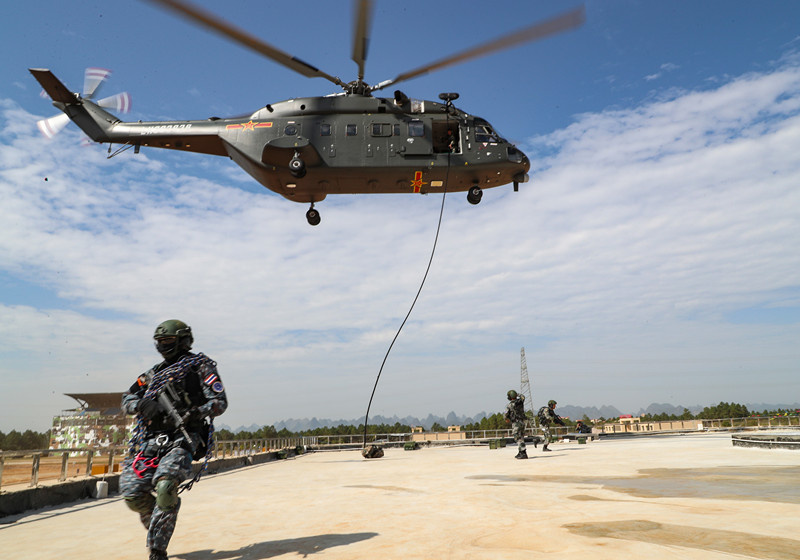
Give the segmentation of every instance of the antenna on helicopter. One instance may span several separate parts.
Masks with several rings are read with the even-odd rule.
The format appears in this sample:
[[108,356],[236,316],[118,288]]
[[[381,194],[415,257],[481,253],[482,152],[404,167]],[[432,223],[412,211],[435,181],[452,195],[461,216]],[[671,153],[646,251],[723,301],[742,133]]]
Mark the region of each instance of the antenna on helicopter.
[[450,93],[440,93],[439,98],[445,102],[445,111],[449,113],[454,108],[453,101],[459,98],[459,94],[452,92]]

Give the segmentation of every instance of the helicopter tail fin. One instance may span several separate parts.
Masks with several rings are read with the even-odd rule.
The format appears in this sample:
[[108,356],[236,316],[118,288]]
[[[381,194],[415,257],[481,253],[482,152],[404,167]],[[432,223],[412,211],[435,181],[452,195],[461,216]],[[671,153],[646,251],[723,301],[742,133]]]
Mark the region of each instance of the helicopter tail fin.
[[41,85],[54,102],[58,102],[66,104],[79,103],[79,98],[77,94],[69,91],[59,79],[48,69],[37,69],[33,68],[29,70],[31,73]]

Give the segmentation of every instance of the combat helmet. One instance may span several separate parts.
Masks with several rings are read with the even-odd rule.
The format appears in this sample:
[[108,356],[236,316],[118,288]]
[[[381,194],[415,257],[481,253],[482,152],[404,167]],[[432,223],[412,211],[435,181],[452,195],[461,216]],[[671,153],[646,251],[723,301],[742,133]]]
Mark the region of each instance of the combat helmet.
[[191,328],[185,323],[179,320],[173,320],[162,321],[156,328],[153,336],[157,351],[167,360],[173,359],[187,351],[192,347],[193,339]]
[[514,390],[509,390],[507,394],[508,400],[510,401],[516,399],[518,395],[516,391]]
[[552,399],[548,401],[548,406],[551,407],[555,406],[558,403],[554,400]]

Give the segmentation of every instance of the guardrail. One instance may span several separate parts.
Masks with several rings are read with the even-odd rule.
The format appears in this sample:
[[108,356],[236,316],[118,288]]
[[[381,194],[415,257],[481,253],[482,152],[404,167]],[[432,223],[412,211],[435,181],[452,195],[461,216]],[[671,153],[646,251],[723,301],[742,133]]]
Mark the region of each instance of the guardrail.
[[[64,482],[68,479],[89,476],[101,476],[120,471],[128,446],[106,446],[104,447],[44,449],[13,451],[0,451],[0,489],[16,486],[38,487],[41,482],[48,481]],[[212,455],[213,459],[246,456],[278,450],[313,446],[317,445],[317,437],[296,437],[243,440],[217,441]]]
[[[60,481],[83,476],[100,476],[120,471],[128,446],[105,446],[107,447],[46,449],[15,451],[0,451],[0,487],[21,486],[36,487],[43,481]],[[364,444],[364,434],[328,435],[217,441],[212,455],[214,459],[245,456],[301,447],[323,449],[333,449]],[[728,431],[752,428],[759,429],[775,429],[787,427],[800,428],[800,416],[762,417],[702,420],[702,431]],[[465,440],[480,441],[512,437],[510,429],[496,430],[478,430],[458,432],[459,438],[446,440],[451,443]],[[367,443],[394,444],[399,445],[412,440],[415,433],[382,433],[378,434],[367,434]],[[553,426],[550,430],[553,436],[558,438],[571,431],[570,427]],[[540,435],[541,429],[528,427],[525,436]],[[659,432],[649,431],[644,433],[654,434]],[[437,432],[445,435],[449,432]]]

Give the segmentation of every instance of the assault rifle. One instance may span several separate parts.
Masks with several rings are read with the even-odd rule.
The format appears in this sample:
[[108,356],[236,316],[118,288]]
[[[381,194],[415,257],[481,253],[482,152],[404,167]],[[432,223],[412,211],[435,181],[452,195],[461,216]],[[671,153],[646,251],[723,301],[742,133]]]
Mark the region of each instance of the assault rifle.
[[181,431],[189,444],[193,447],[194,443],[185,426],[185,422],[183,418],[174,406],[174,402],[179,401],[180,398],[171,383],[167,382],[163,386],[158,395],[158,400],[167,415]]

